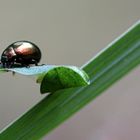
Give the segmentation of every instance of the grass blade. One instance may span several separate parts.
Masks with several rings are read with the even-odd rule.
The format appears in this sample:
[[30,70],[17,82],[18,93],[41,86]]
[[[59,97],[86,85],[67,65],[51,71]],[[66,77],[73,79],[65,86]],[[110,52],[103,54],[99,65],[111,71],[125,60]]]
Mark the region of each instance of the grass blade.
[[66,90],[58,91],[52,94],[45,98],[39,103],[20,118],[2,131],[0,135],[0,140],[7,140],[11,139],[18,140],[29,140],[33,139],[35,140],[40,138],[45,135],[72,115],[92,100],[98,96],[106,89],[132,69],[140,63],[140,23],[138,22],[128,31],[113,43],[111,44],[103,51],[82,68],[87,72],[90,78],[91,82],[89,86],[72,89]]

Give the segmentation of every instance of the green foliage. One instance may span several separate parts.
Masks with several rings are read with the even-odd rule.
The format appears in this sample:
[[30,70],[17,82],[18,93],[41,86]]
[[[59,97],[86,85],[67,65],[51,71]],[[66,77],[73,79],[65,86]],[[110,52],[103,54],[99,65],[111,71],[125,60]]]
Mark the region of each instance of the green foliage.
[[85,86],[89,84],[89,79],[86,73],[83,71],[75,67],[68,67],[60,66],[62,67],[57,67],[46,73],[41,82],[41,86],[40,89],[41,93],[52,92],[54,92],[61,89],[72,88],[74,87]]
[[[0,135],[0,140],[12,140],[10,139],[19,140],[32,140],[30,139],[36,140],[47,134],[63,122],[72,115],[98,96],[106,89],[127,73],[140,63],[140,23],[138,23],[134,26],[122,36],[115,41],[115,42],[111,44],[98,55],[82,68],[89,75],[90,79],[90,85],[86,86],[68,89],[56,91],[45,98],[39,103],[26,113],[20,118],[2,131]],[[39,78],[38,81],[43,82],[44,78]],[[46,82],[46,79],[43,86],[43,89]]]
[[6,70],[18,73],[24,75],[32,75],[37,76],[37,83],[39,83],[41,84],[40,89],[41,93],[51,92],[49,93],[51,93],[61,89],[72,88],[81,86],[85,86],[89,84],[90,83],[88,75],[81,69],[75,66],[66,66],[46,65],[42,65],[40,66],[36,66],[28,68],[24,67],[18,68],[6,68]]

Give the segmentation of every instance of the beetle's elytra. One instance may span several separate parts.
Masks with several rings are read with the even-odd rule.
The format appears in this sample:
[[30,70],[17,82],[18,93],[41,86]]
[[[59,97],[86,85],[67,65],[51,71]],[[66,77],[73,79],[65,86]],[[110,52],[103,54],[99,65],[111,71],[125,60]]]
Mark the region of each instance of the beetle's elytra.
[[39,62],[41,58],[41,52],[39,48],[34,43],[27,41],[18,41],[16,42],[15,42],[8,46],[3,52],[1,56],[1,62],[3,67],[10,68],[16,66],[14,65],[24,66],[28,67],[29,66],[32,64],[38,65]]

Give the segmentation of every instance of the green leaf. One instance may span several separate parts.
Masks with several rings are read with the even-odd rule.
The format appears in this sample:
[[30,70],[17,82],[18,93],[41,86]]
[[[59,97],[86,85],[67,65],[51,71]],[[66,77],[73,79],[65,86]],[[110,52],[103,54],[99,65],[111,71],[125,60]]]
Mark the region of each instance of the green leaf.
[[86,73],[83,71],[74,66],[72,67],[60,66],[62,67],[57,67],[53,69],[46,73],[45,74],[41,83],[41,85],[40,89],[41,93],[52,92],[54,92],[61,89],[71,88],[81,86],[85,86],[89,84],[89,79]]
[[6,70],[18,73],[24,75],[36,75],[37,77],[37,83],[41,83],[40,89],[41,93],[51,92],[49,93],[51,93],[61,89],[72,88],[81,86],[85,86],[89,84],[90,83],[88,75],[82,70],[79,68],[75,66],[68,66],[60,65],[62,66],[52,65],[43,65],[41,66],[35,66],[27,68],[28,67],[12,68],[8,68],[4,69]]
[[51,94],[45,98],[39,103],[26,113],[20,118],[2,131],[0,135],[0,140],[7,140],[11,139],[18,140],[32,140],[30,139],[36,140],[47,134],[63,122],[68,118],[102,93],[106,89],[131,70],[135,67],[140,63],[140,24],[139,22],[135,25],[128,31],[111,44],[89,62],[83,68],[90,77],[91,84],[88,86],[71,89],[67,89],[62,91],[58,91],[53,94]]

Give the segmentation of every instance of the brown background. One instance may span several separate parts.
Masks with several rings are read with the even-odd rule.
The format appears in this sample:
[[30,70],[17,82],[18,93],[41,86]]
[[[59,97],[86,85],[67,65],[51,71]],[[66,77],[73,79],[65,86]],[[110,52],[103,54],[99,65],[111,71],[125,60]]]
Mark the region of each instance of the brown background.
[[[0,2],[0,53],[11,43],[18,40],[29,40],[37,44],[42,51],[42,59],[41,63],[54,64],[65,64],[81,66],[107,45],[109,43],[125,31],[129,27],[139,19],[140,15],[140,0],[106,0],[102,1],[98,0],[44,0],[37,1],[33,0],[19,0],[7,1],[9,0],[1,1]],[[131,140],[140,139],[140,92],[140,68],[139,67],[114,85],[101,96],[91,103],[62,125],[51,133],[44,139],[51,140],[91,140],[95,139],[102,140],[125,140],[123,139]],[[39,90],[39,86],[30,78],[16,74],[13,78],[12,73],[0,74],[0,127],[1,129],[18,117],[42,99],[44,96],[40,95]]]

